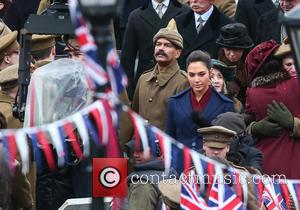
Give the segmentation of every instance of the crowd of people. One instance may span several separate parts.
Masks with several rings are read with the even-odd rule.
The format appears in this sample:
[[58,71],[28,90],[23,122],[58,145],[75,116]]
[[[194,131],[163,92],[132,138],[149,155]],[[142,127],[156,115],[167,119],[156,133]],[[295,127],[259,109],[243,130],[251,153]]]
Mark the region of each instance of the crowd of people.
[[[278,14],[287,12],[300,4],[299,0],[125,0],[124,7],[121,14],[113,20],[113,34],[116,47],[120,55],[120,61],[129,79],[129,84],[126,91],[120,95],[121,101],[129,106],[150,124],[160,129],[182,144],[222,163],[253,174],[282,175],[289,179],[300,179],[300,140],[300,86],[286,29],[278,20]],[[21,174],[20,159],[16,159],[16,171],[14,176],[4,172],[9,170],[3,160],[3,147],[0,143],[0,209],[58,209],[67,198],[91,196],[91,187],[77,185],[79,175],[84,170],[81,165],[63,167],[54,173],[47,170],[37,171],[33,156],[31,156],[29,175]],[[0,99],[0,129],[17,129],[25,126],[13,116],[13,106],[18,90],[19,45],[18,34],[29,14],[40,13],[52,2],[48,0],[32,0],[29,4],[24,0],[0,0]],[[161,209],[164,202],[167,209],[179,209],[178,189],[157,182],[156,184],[145,183],[138,177],[144,174],[161,176],[164,170],[163,155],[158,143],[155,157],[146,157],[141,149],[136,150],[134,139],[134,127],[128,114],[124,112],[121,116],[118,132],[120,147],[129,160],[127,209],[148,210]],[[57,53],[63,53],[71,59],[82,62],[83,55],[76,40],[71,37],[56,37],[52,35],[36,35],[32,35],[31,52],[31,75],[36,74],[40,68],[54,62]],[[178,176],[184,172],[182,151],[172,150],[172,162],[177,161],[170,173]],[[259,209],[258,204],[249,189],[249,201],[246,209]],[[56,49],[56,39],[61,39],[65,46],[62,52]],[[83,175],[80,179],[85,182],[87,178]],[[295,208],[291,201],[288,207]],[[38,126],[28,122],[27,126]],[[3,189],[9,189],[5,194]],[[136,179],[133,183],[132,176]]]

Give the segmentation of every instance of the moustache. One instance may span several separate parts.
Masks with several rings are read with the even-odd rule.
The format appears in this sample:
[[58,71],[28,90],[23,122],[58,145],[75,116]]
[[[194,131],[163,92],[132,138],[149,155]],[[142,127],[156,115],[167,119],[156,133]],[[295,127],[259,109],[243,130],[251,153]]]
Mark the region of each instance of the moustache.
[[159,51],[155,54],[156,56],[161,55],[167,57],[167,54],[163,51],[161,50]]

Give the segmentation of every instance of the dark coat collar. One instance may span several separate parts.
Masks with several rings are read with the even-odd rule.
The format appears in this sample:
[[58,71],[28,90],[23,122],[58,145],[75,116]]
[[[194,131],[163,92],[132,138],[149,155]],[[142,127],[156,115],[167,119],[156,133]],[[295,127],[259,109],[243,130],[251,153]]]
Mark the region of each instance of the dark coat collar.
[[[229,103],[233,103],[230,99],[223,95],[218,93],[215,89],[216,88],[212,88],[212,93],[208,103],[204,110],[202,111],[202,115],[204,118],[205,119],[210,119],[210,116],[213,116],[213,113],[218,109],[220,104],[218,103],[217,102],[217,101],[221,101]],[[189,92],[191,89],[191,87],[187,89],[178,94],[171,97],[172,98],[176,98],[178,101],[184,113],[188,116],[190,116],[192,111],[192,108],[190,100]]]
[[192,10],[182,15],[185,15],[182,22],[182,36],[185,37],[193,37],[190,39],[184,39],[187,44],[181,57],[188,56],[184,53],[189,53],[200,46],[206,43],[212,39],[214,39],[214,35],[219,29],[221,18],[221,14],[217,7],[214,6],[214,10],[202,29],[198,35],[195,26],[194,17],[194,13]]
[[255,7],[255,9],[258,13],[260,15],[266,12],[267,11],[269,11],[276,8],[277,7],[273,4],[272,0],[255,0],[254,9]]
[[162,18],[161,20],[158,15],[154,9],[152,5],[151,1],[148,2],[146,8],[145,6],[141,8],[140,12],[138,13],[140,17],[141,18],[146,22],[150,24],[154,28],[159,29],[163,27],[168,24],[169,20],[173,18],[175,16],[181,13],[183,5],[177,6],[176,3],[178,1],[170,0],[169,6],[168,7],[165,13]]
[[[143,10],[147,9],[148,7],[152,7],[153,9],[151,0],[149,0],[140,8]],[[179,1],[175,0],[170,0],[170,3],[174,3],[172,4],[176,7],[182,7],[183,6]]]

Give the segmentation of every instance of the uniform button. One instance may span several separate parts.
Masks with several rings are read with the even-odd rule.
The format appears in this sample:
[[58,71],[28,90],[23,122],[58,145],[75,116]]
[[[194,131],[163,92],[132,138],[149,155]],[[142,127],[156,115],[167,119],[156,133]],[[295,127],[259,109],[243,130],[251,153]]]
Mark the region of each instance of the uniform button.
[[154,100],[151,98],[150,97],[148,101],[151,102]]
[[158,80],[154,81],[157,83],[160,81]]

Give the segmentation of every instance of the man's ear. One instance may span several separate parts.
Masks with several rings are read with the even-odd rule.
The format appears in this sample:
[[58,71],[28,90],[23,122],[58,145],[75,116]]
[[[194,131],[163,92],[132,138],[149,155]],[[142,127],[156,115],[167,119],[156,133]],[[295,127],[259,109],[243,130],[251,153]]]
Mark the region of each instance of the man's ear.
[[51,54],[54,58],[56,55],[56,46],[53,46],[51,50]]
[[0,12],[4,7],[4,3],[0,3]]
[[8,64],[12,63],[11,62],[11,60],[10,56],[6,56],[8,55],[4,56],[3,61]]
[[181,49],[177,49],[176,56],[175,56],[177,60],[180,56],[182,51]]

